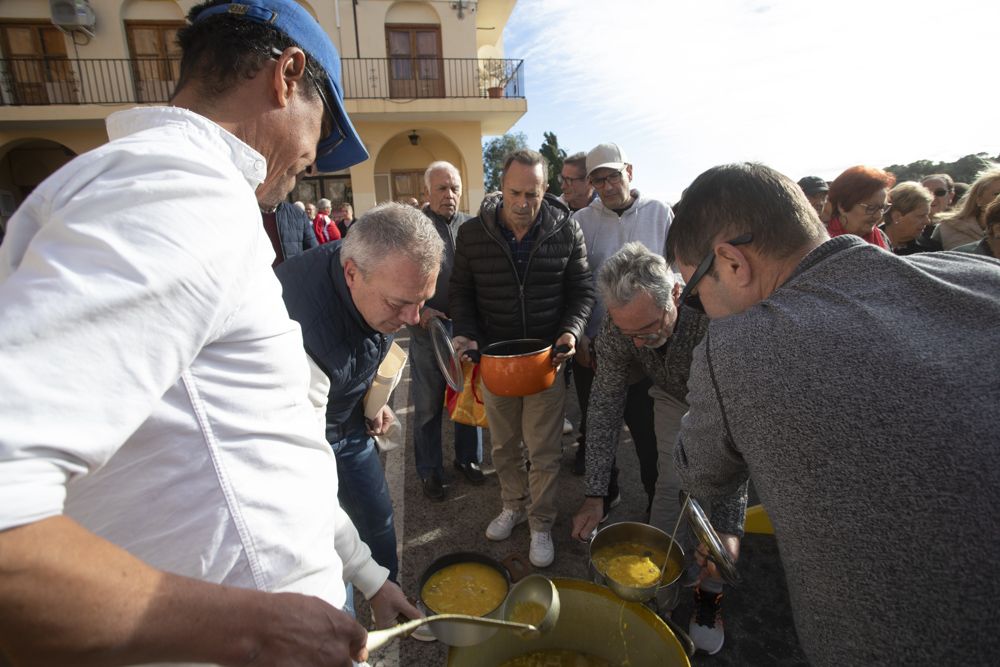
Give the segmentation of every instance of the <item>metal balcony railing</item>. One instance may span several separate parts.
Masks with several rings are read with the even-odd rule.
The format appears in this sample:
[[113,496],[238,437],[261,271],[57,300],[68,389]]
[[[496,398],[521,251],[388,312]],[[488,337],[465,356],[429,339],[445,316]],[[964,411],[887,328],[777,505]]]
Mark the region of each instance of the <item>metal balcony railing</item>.
[[[179,59],[138,58],[130,59],[5,58],[0,58],[0,106],[165,103],[172,92],[179,74]],[[507,59],[483,60],[475,59],[394,57],[342,59],[342,80],[346,99],[384,99],[403,100],[437,98],[521,98],[525,97],[523,61]]]

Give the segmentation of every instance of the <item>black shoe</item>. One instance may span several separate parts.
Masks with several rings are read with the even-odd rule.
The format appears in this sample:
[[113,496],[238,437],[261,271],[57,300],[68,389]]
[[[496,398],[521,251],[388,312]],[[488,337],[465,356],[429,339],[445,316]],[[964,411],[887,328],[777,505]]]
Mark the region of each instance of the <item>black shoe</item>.
[[423,493],[428,499],[439,501],[445,499],[446,492],[439,475],[435,473],[422,481]]
[[469,483],[475,485],[482,485],[485,481],[485,477],[479,464],[474,462],[463,464],[455,461],[454,466],[457,470],[461,471]]
[[574,459],[572,470],[573,474],[578,476],[582,476],[586,474],[585,456],[581,456],[578,449],[578,452]]

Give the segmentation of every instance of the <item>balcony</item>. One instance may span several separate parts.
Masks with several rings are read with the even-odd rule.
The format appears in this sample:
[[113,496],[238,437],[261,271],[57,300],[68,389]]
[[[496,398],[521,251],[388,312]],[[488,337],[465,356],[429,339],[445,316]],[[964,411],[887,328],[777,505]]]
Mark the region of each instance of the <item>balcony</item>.
[[[166,103],[175,85],[179,71],[179,59],[136,58],[130,59],[0,58],[0,106],[103,105],[147,103],[159,104]],[[525,97],[523,61],[506,59],[487,60],[444,58],[366,58],[342,60],[342,80],[346,99],[391,100],[485,98],[521,99]]]

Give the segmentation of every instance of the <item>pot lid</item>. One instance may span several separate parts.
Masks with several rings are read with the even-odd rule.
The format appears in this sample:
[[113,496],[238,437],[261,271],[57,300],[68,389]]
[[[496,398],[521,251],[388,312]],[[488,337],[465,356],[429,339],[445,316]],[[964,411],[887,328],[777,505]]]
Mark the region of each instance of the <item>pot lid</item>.
[[431,323],[430,334],[438,367],[450,388],[456,392],[461,392],[464,385],[464,376],[461,362],[452,344],[450,333],[440,318],[434,318]]
[[685,512],[689,523],[698,540],[707,547],[710,559],[716,564],[719,571],[726,583],[733,585],[741,584],[741,577],[729,553],[723,545],[716,531],[698,502],[691,496],[687,495]]

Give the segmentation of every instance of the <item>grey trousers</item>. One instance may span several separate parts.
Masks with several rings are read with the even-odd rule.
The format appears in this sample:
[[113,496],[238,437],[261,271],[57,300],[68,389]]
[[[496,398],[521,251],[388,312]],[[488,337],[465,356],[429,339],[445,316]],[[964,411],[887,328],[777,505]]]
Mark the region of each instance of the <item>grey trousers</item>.
[[651,509],[650,524],[671,535],[679,515],[681,506],[679,501],[680,483],[674,464],[673,453],[680,427],[681,419],[688,409],[687,404],[668,394],[655,385],[648,391],[654,402],[654,418],[658,455],[658,474],[655,493]]

